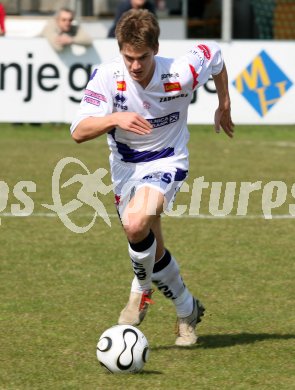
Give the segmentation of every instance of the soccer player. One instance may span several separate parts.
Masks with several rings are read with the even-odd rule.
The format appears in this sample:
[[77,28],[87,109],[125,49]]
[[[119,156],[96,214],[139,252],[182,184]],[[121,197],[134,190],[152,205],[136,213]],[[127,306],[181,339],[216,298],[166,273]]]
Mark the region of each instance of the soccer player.
[[71,126],[72,137],[78,143],[90,140],[106,133],[111,152],[110,157],[111,172],[118,212],[128,241],[128,249],[134,273],[129,300],[119,317],[118,324],[139,325],[143,319],[151,302],[152,282],[156,284],[161,292],[174,303],[177,315],[178,331],[176,345],[187,346],[195,344],[197,340],[195,329],[203,314],[204,308],[201,302],[193,296],[182,280],[177,261],[165,247],[161,227],[161,213],[172,204],[176,193],[187,176],[189,166],[187,144],[189,136],[187,125],[187,112],[194,90],[204,84],[212,74],[216,86],[219,104],[215,114],[215,128],[218,133],[221,127],[229,137],[233,136],[233,123],[231,119],[227,72],[219,46],[215,43],[201,44],[195,43],[188,53],[178,59],[164,58],[157,55],[159,44],[159,25],[154,15],[146,10],[130,10],[121,17],[116,29],[116,35],[121,55],[112,61],[99,65],[94,71],[88,84],[78,112]]

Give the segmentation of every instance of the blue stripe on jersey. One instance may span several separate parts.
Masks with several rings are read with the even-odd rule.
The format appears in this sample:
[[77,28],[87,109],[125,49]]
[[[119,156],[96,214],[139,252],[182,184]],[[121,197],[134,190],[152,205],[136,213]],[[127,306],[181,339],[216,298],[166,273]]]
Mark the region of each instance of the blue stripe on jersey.
[[115,141],[118,151],[122,156],[121,161],[135,163],[144,162],[148,162],[163,158],[170,157],[174,155],[174,148],[170,147],[163,149],[159,151],[138,151],[129,147],[129,146],[123,143],[119,142],[115,139],[115,128],[108,132]]
[[142,162],[148,162],[163,158],[170,157],[174,155],[174,148],[170,147],[164,149],[159,151],[139,151],[132,149],[127,145],[116,141],[117,149],[118,147],[118,152],[122,155],[122,159],[121,160],[125,162],[137,163]]

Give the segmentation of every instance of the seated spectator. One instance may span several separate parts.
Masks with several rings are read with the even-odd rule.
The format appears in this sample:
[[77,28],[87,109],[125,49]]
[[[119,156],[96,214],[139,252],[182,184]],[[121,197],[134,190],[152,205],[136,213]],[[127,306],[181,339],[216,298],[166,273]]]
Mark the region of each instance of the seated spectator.
[[73,24],[74,16],[74,12],[67,8],[61,8],[57,13],[54,19],[49,21],[42,31],[42,36],[46,38],[54,49],[59,52],[60,52],[68,46],[74,44],[86,46],[91,46],[92,40],[88,33],[84,31],[82,27]]
[[136,9],[146,9],[154,14],[156,14],[155,6],[154,5],[151,1],[147,0],[125,0],[120,2],[116,12],[114,22],[108,33],[108,37],[110,38],[114,38],[115,36],[115,31],[117,23],[124,12],[126,12],[133,8]]
[[0,1],[0,36],[4,36],[6,32],[5,27],[5,20],[6,14],[4,6]]

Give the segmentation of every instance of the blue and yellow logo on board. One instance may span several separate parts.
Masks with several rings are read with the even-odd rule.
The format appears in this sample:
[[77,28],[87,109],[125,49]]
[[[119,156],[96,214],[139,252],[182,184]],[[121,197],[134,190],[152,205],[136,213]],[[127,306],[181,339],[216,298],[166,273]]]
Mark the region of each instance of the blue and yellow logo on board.
[[261,51],[247,67],[247,68],[240,73],[233,82],[233,84],[237,89],[258,113],[263,118],[268,112],[284,95],[293,84],[283,71],[279,67],[269,56],[265,51]]

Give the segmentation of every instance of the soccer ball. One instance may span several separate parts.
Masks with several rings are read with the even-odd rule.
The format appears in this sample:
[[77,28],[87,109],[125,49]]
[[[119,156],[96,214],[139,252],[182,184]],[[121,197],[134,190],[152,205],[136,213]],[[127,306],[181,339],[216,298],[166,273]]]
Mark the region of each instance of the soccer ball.
[[140,330],[133,326],[129,325],[115,325],[102,333],[97,344],[97,358],[101,365],[111,372],[114,373],[134,373],[138,372],[142,369],[148,358],[149,354],[149,347],[148,342],[144,334]]

